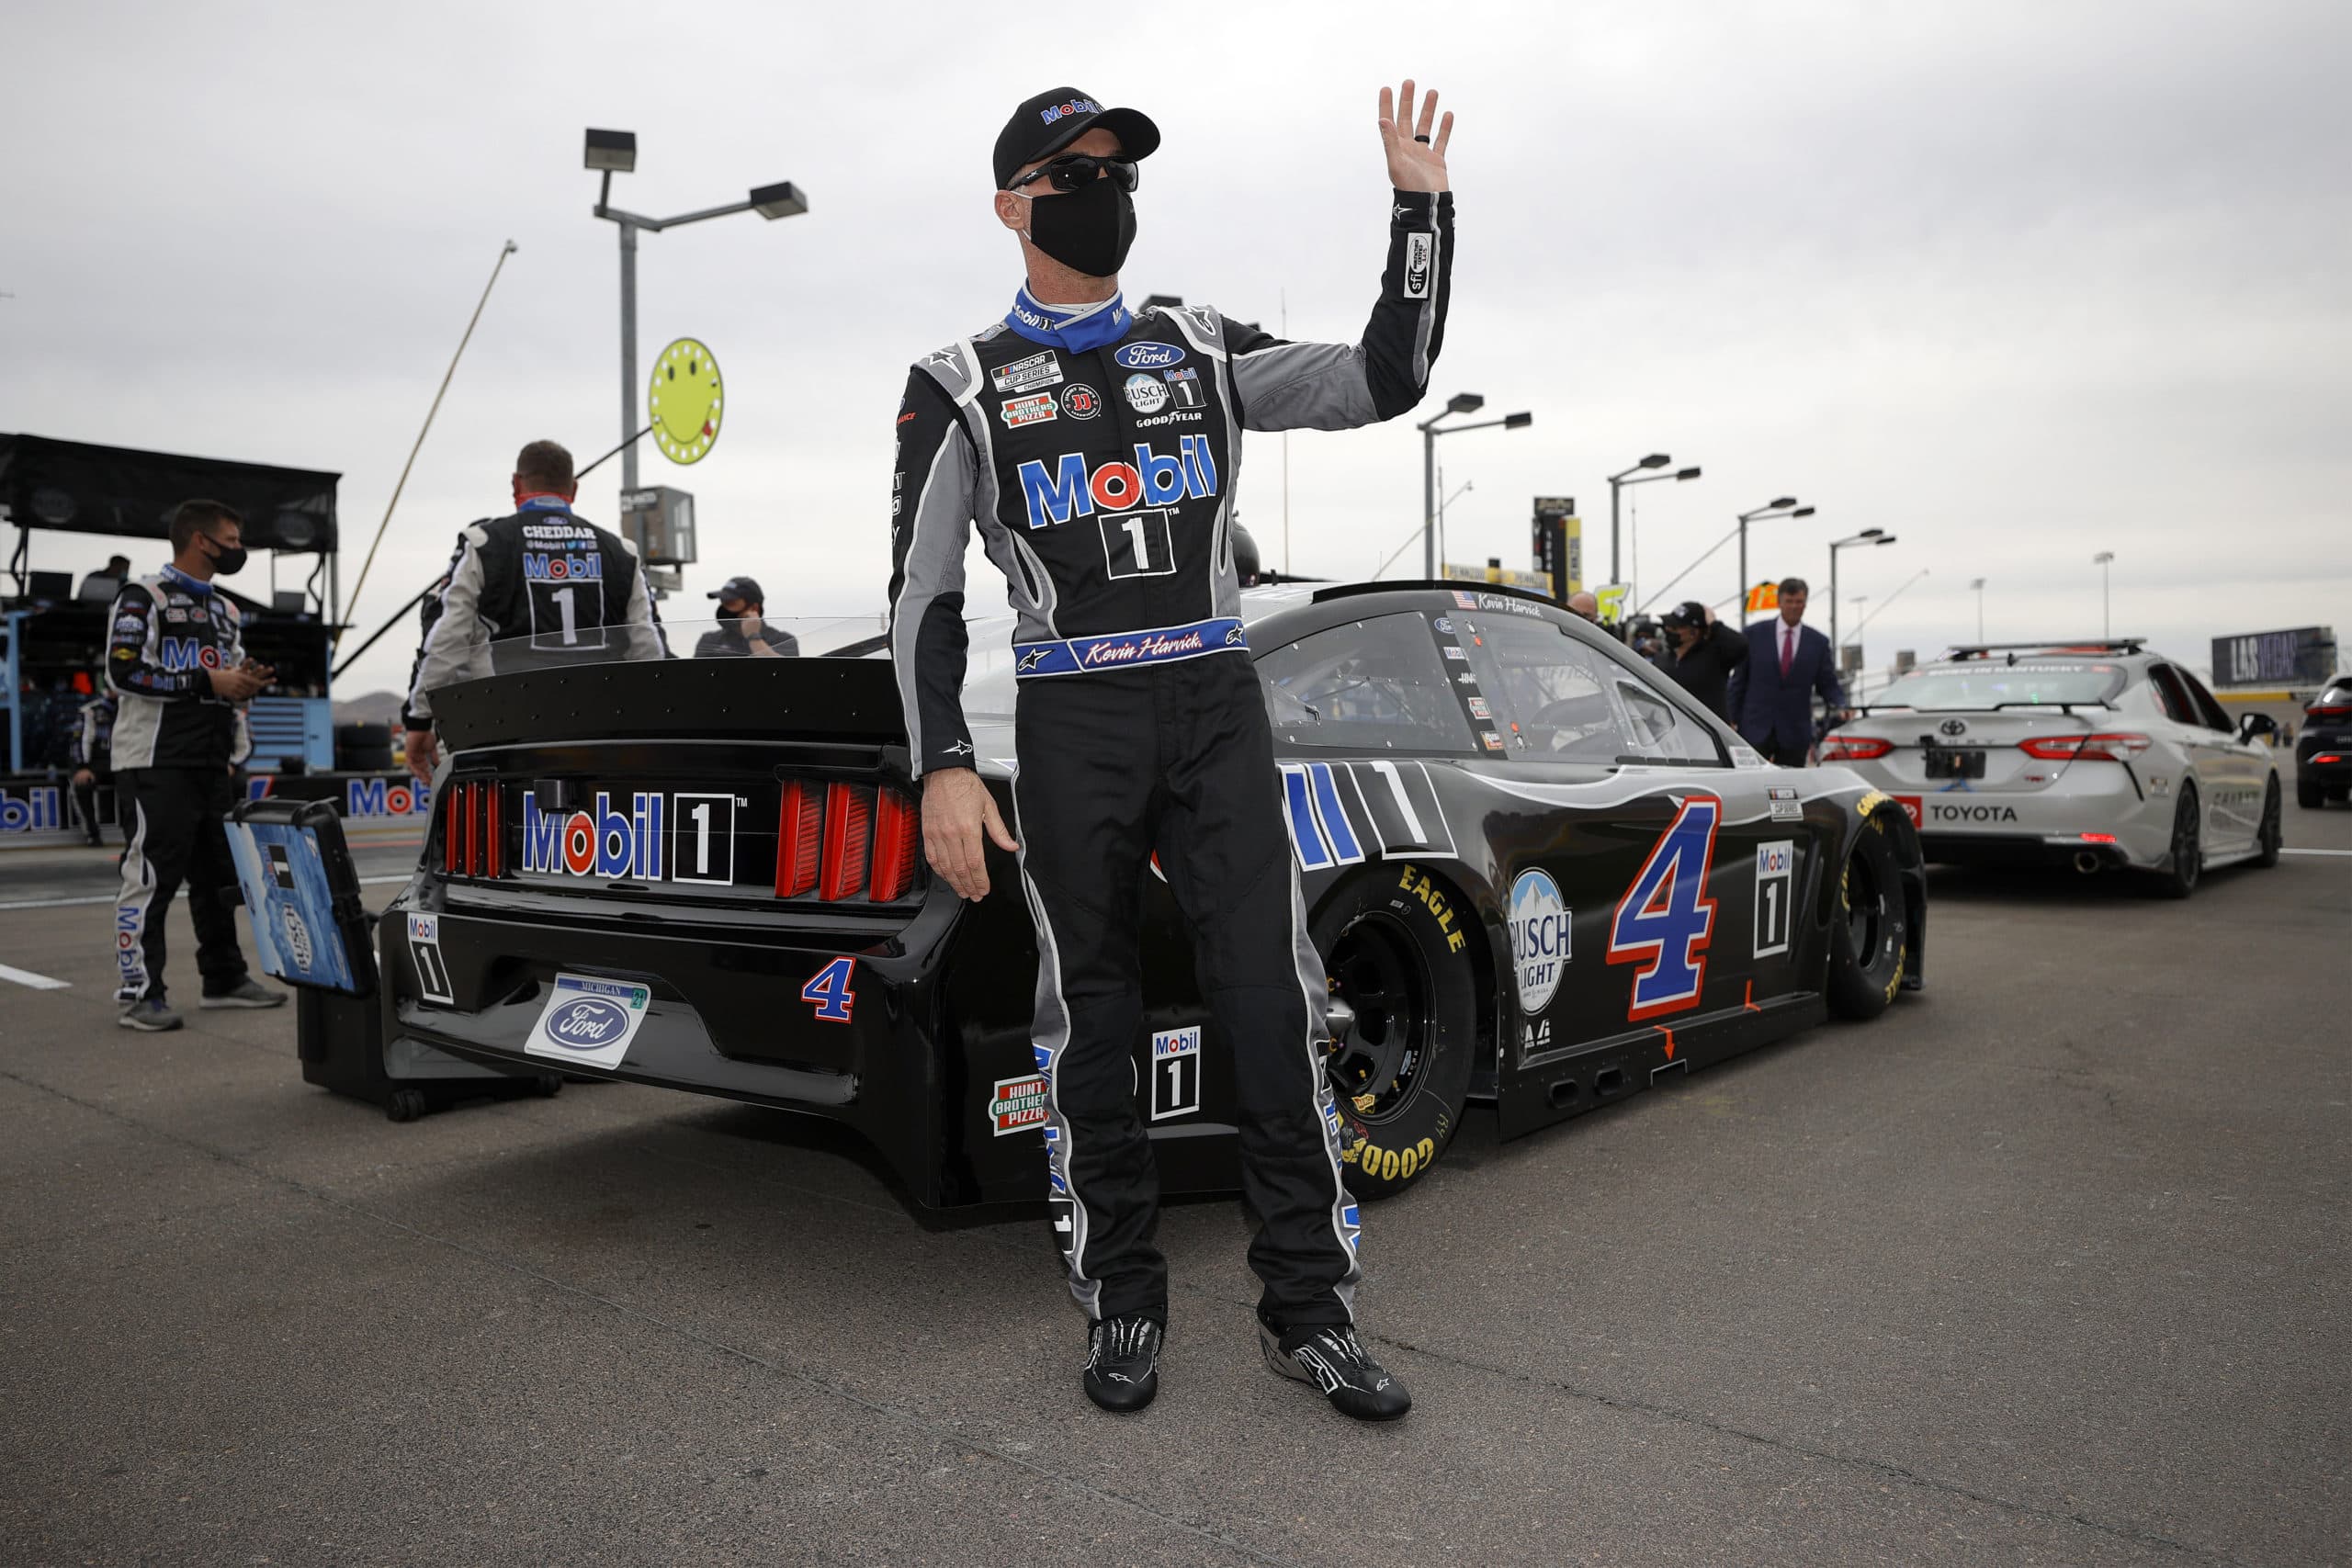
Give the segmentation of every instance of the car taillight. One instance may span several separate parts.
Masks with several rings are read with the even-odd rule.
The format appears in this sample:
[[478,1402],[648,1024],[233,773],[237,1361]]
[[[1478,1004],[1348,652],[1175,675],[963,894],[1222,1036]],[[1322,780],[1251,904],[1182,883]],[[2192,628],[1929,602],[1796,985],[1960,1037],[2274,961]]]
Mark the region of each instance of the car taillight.
[[2079,834],[2080,840],[2086,842],[2115,845],[2118,841],[2117,836],[2111,833],[2084,832]]
[[2305,708],[2306,717],[2324,719],[2340,719],[2352,716],[2352,705],[2315,705]]
[[920,816],[915,801],[891,788],[839,782],[789,781],[783,786],[775,890],[778,897],[797,897],[812,892],[827,902],[864,897],[873,902],[892,902],[907,895],[916,884],[921,862]]
[[448,784],[443,792],[445,802],[441,869],[445,874],[475,877],[503,876],[502,786],[492,782],[465,782]]
[[2035,738],[2018,742],[2018,749],[2030,756],[2047,761],[2127,761],[2147,750],[2152,742],[2145,734],[2116,732],[2061,735]]
[[870,897],[875,902],[890,902],[904,895],[914,880],[915,865],[920,848],[920,817],[915,803],[886,787],[878,792]]
[[775,891],[777,897],[786,897],[803,895],[816,886],[823,836],[824,816],[823,786],[805,782],[794,782],[785,784],[780,809]]
[[1874,760],[1887,755],[1894,748],[1890,740],[1875,738],[1832,734],[1824,739],[1820,759],[1825,762],[1849,761]]
[[2335,764],[2346,761],[2343,755],[2336,753],[2314,754],[2311,760],[2315,764]]

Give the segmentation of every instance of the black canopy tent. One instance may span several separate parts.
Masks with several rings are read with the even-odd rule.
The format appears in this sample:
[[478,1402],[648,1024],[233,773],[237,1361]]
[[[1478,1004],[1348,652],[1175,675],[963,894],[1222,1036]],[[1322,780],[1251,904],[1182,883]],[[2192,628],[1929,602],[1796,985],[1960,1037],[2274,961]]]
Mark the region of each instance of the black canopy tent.
[[243,540],[250,548],[319,555],[327,581],[322,592],[314,583],[311,591],[329,625],[338,622],[336,473],[107,446],[25,434],[0,434],[0,513],[19,530],[9,565],[19,596],[27,592],[30,535],[39,529],[153,538],[166,537],[171,513],[182,501],[200,497],[221,501],[244,516]]

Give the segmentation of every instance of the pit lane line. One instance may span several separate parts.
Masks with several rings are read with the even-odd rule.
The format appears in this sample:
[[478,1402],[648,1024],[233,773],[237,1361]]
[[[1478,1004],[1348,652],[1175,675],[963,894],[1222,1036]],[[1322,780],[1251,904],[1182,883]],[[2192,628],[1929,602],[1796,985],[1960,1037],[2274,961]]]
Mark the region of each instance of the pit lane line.
[[0,964],[0,979],[41,990],[70,988],[72,983]]
[[[110,894],[100,896],[84,896],[61,898],[28,900],[0,903],[0,912],[28,909],[112,904],[118,902],[118,896]],[[408,881],[413,873],[357,877],[358,885],[367,886]]]
[[2352,856],[2352,850],[2308,848],[2281,848],[2281,854],[2340,857]]

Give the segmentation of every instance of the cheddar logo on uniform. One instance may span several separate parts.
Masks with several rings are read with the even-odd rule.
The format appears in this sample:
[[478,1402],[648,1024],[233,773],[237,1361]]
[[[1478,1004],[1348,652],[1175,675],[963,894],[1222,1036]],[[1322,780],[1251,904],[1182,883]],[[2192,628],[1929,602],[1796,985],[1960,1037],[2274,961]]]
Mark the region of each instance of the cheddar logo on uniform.
[[1062,453],[1050,469],[1043,460],[1024,460],[1018,468],[1029,527],[1035,529],[1093,515],[1097,510],[1117,513],[1142,505],[1164,506],[1187,500],[1214,498],[1218,492],[1217,474],[1207,439],[1197,434],[1181,437],[1179,457],[1155,452],[1148,443],[1135,443],[1133,462],[1114,459],[1089,469],[1082,453]]

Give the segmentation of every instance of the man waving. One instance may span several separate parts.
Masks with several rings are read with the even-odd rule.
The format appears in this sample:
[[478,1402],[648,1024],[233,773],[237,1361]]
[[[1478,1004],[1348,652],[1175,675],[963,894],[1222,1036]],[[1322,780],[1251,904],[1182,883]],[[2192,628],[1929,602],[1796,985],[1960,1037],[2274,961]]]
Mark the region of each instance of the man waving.
[[[1262,1284],[1258,1329],[1268,1363],[1364,1420],[1401,1416],[1411,1401],[1355,1337],[1356,1208],[1342,1181],[1336,1111],[1323,1072],[1325,973],[1311,942],[1283,817],[1270,730],[1239,617],[1231,512],[1244,430],[1344,429],[1394,418],[1419,401],[1443,338],[1453,217],[1444,155],[1453,120],[1408,83],[1378,100],[1390,186],[1386,268],[1360,343],[1286,343],[1201,306],[1129,311],[1117,277],[1136,233],[1139,164],[1161,141],[1149,118],[1063,86],[1019,106],[994,144],[995,216],[1018,239],[1026,276],[1004,320],[928,355],[913,367],[898,416],[891,647],[923,799],[923,837],[931,864],[966,898],[988,893],[987,844],[1015,851],[1040,957],[1032,1043],[1050,1089],[1050,1195],[1073,1293],[1090,1318],[1085,1391],[1103,1409],[1132,1412],[1151,1402],[1169,1315],[1165,1261],[1155,1247],[1158,1176],[1135,1102],[1131,1063],[1142,1023],[1137,941],[1143,876],[1154,853],[1193,931],[1206,1002],[1233,1059],[1245,1194],[1261,1226],[1249,1258]],[[1015,840],[978,774],[959,699],[966,660],[961,571],[975,522],[1016,611]]]

